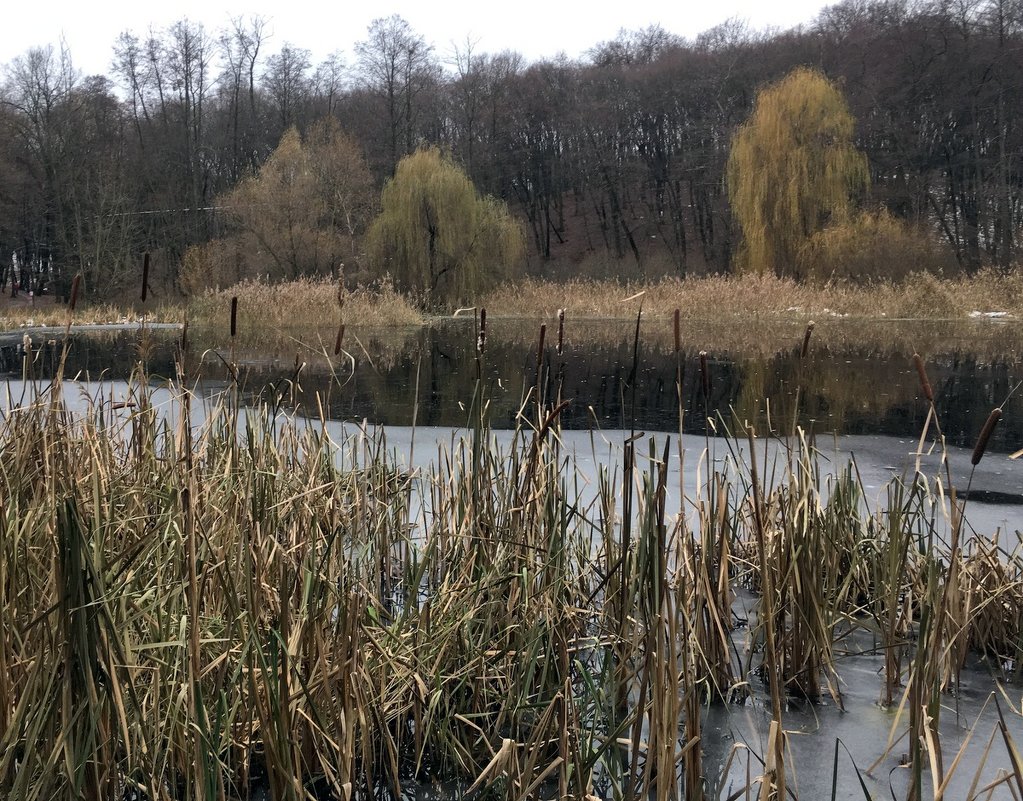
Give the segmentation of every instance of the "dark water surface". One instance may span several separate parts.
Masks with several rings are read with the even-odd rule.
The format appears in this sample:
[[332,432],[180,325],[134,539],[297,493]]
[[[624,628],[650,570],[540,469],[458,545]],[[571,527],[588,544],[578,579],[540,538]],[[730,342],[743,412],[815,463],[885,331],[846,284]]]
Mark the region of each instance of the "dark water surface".
[[[678,375],[682,378],[683,427],[686,433],[704,433],[709,416],[719,427],[741,420],[755,422],[759,431],[789,432],[794,421],[818,434],[870,434],[904,438],[919,437],[928,411],[912,361],[913,339],[919,339],[934,393],[940,426],[951,446],[972,447],[992,407],[1004,405],[1004,414],[990,445],[993,452],[1012,453],[1023,446],[1023,391],[1011,393],[1023,376],[1023,356],[1012,324],[989,323],[968,329],[950,345],[929,331],[927,337],[904,337],[900,343],[861,344],[812,340],[807,359],[799,358],[799,328],[788,347],[767,347],[752,329],[747,343],[708,353],[709,392],[705,397],[696,346],[675,354],[672,344],[641,339],[635,359],[631,325],[576,324],[559,355],[554,331],[547,334],[538,384],[549,400],[558,395],[571,401],[561,414],[561,426],[572,429],[602,428],[679,431]],[[361,337],[348,333],[341,357],[332,357],[334,332],[326,332],[320,342],[277,337],[262,347],[231,348],[194,342],[187,369],[211,393],[231,381],[233,362],[247,398],[269,400],[286,387],[288,405],[323,410],[332,419],[387,425],[465,426],[479,371],[484,378],[493,429],[513,428],[527,390],[537,382],[538,347],[535,336],[500,338],[500,323],[492,323],[484,357],[478,362],[473,321]],[[140,336],[136,330],[73,336],[65,374],[127,379],[137,364]],[[147,365],[153,379],[174,377],[175,331],[150,332]],[[0,372],[20,378],[23,366],[22,334],[0,336]],[[36,378],[51,376],[60,351],[51,336],[34,336]],[[294,388],[296,359],[304,365]]]

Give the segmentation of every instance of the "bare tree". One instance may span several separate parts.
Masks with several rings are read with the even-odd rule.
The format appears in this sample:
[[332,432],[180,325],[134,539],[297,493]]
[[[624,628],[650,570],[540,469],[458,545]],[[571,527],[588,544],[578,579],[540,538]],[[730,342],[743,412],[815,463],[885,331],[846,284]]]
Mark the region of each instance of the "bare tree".
[[399,15],[374,20],[369,27],[367,39],[356,44],[359,71],[365,86],[381,103],[388,130],[390,150],[390,168],[392,172],[401,156],[414,150],[420,96],[437,78],[438,69],[433,57],[433,48]]
[[[231,181],[237,181],[245,170],[254,170],[258,165],[258,155],[253,141],[257,122],[256,75],[259,53],[265,37],[266,19],[257,15],[246,20],[240,16],[232,20],[231,27],[220,34],[220,49],[224,63],[222,79],[222,94],[227,99],[230,130],[230,144],[231,148],[230,169]],[[243,103],[243,95],[247,95],[248,103]]]
[[285,43],[278,53],[269,57],[263,80],[270,101],[273,105],[281,132],[299,122],[298,116],[309,94],[310,84],[308,73],[311,67],[310,51]]

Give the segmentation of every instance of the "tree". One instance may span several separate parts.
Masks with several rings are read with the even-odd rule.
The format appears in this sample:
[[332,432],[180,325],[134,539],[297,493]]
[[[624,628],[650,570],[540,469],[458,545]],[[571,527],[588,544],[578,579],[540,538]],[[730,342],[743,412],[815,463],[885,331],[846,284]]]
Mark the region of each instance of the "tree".
[[357,242],[368,220],[373,192],[372,178],[357,146],[333,118],[314,124],[304,142],[295,128],[289,129],[257,175],[244,180],[216,203],[223,209],[230,235],[189,251],[181,283],[188,292],[212,286],[224,286],[247,278],[293,279],[305,276],[332,275],[344,267],[346,261],[358,261]]
[[390,271],[400,289],[417,294],[428,305],[442,300],[467,301],[519,263],[525,247],[520,226],[510,216],[505,204],[489,196],[481,197],[463,170],[434,148],[420,150],[400,160],[394,177],[384,188],[381,199],[381,212],[372,225],[367,236],[367,253],[374,264]]
[[436,80],[438,71],[432,57],[433,48],[401,16],[393,15],[387,18],[375,19],[369,27],[367,39],[356,44],[355,49],[358,59],[358,68],[366,87],[382,106],[382,113],[388,129],[389,157],[388,171],[394,168],[400,156],[413,151],[420,108],[420,95]]
[[865,191],[869,182],[866,158],[851,143],[855,123],[839,90],[818,71],[799,67],[782,80],[759,91],[752,116],[734,134],[726,173],[733,213],[742,231],[742,243],[737,256],[740,268],[757,272],[774,271],[777,275],[802,278],[798,255],[806,240],[829,225],[848,219],[855,193]]
[[268,92],[270,101],[282,131],[299,123],[298,117],[310,91],[310,82],[307,74],[311,68],[310,51],[285,43],[278,54],[269,57],[263,81]]

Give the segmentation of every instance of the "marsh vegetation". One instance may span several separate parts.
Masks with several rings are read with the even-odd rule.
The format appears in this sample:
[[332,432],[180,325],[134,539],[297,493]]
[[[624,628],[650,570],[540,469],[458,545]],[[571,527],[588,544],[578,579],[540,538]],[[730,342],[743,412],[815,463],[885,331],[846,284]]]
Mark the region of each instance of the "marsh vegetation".
[[[827,772],[842,779],[841,797],[879,797],[888,784],[902,798],[992,797],[1023,792],[1015,740],[1021,731],[1008,687],[1020,673],[1023,552],[1007,532],[974,532],[948,471],[893,480],[877,505],[858,482],[855,465],[829,465],[814,440],[787,420],[771,429],[711,410],[709,363],[672,344],[680,418],[694,404],[718,426],[701,440],[622,434],[618,456],[586,477],[575,469],[561,423],[569,403],[556,380],[562,333],[541,338],[511,434],[496,439],[490,427],[487,330],[478,328],[464,433],[422,464],[395,455],[384,430],[338,429],[306,406],[305,418],[286,414],[302,381],[301,368],[246,406],[234,381],[197,415],[193,381],[197,355],[182,341],[172,384],[157,403],[141,361],[123,394],[69,404],[77,385],[57,378],[7,406],[0,429],[0,733],[0,787],[7,798],[245,798],[262,791],[277,799],[399,797],[444,780],[451,796],[506,798],[811,798],[819,765],[800,764],[786,720],[800,704],[846,705],[844,664],[864,650],[877,660],[876,700],[889,711],[870,766],[836,749]],[[706,721],[729,709],[762,709],[764,739],[738,742],[711,755]],[[967,734],[948,735],[952,706],[977,675],[978,664],[990,671],[991,713],[976,715]],[[921,360],[920,395],[928,409],[923,439],[941,446],[933,391]],[[684,484],[680,467],[686,459],[700,466],[696,489]],[[986,429],[969,461],[982,461],[991,431]],[[633,392],[636,362],[622,394]]]

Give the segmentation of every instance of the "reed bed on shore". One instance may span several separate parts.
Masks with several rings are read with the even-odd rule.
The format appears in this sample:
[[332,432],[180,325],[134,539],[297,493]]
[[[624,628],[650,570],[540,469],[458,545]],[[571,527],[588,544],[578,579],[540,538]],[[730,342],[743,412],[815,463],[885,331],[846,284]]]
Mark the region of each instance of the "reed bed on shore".
[[[978,767],[943,749],[938,718],[969,653],[980,652],[1009,681],[1023,658],[1023,554],[964,531],[953,489],[931,475],[891,483],[886,508],[868,510],[852,465],[835,473],[799,430],[764,437],[732,420],[733,434],[707,442],[704,454],[684,454],[675,440],[626,436],[620,455],[587,483],[561,445],[559,416],[566,407],[556,380],[563,335],[540,336],[534,373],[509,444],[498,445],[488,426],[487,326],[477,324],[476,391],[467,408],[468,433],[419,470],[393,456],[384,433],[364,430],[332,438],[325,421],[284,416],[290,386],[276,386],[260,407],[242,408],[232,387],[204,410],[188,388],[189,354],[183,341],[171,405],[156,407],[141,367],[126,398],[94,397],[85,414],[71,414],[64,396],[75,387],[55,380],[5,410],[0,428],[0,796],[13,799],[231,799],[266,790],[273,799],[401,797],[410,785],[455,781],[452,797],[615,799],[799,798],[784,719],[790,698],[843,697],[835,644],[856,631],[870,632],[886,657],[877,697],[893,708],[893,738],[908,736],[909,799],[941,798],[950,781],[965,774],[979,799],[1005,787],[1023,793],[1019,754],[1003,713]],[[735,746],[722,776],[704,771],[702,717],[709,704],[760,704],[771,709],[766,751]],[[695,494],[669,485],[672,465],[686,458],[701,460],[703,477]],[[733,607],[740,586],[752,590],[757,601],[744,638]],[[998,774],[981,782],[983,763],[997,746]],[[741,790],[725,792],[723,778],[747,775]],[[672,490],[683,495],[678,515],[666,503]]]
[[582,280],[560,282],[540,279],[524,279],[500,287],[485,298],[482,305],[499,310],[502,316],[551,318],[559,308],[568,309],[573,318],[631,319],[635,308],[621,300],[641,294],[646,317],[669,317],[679,308],[683,320],[713,321],[735,319],[749,320],[756,319],[823,320],[831,318],[904,319],[969,319],[971,314],[1004,313],[1017,317],[1023,314],[1023,279],[1018,271],[1008,274],[985,271],[970,277],[942,278],[924,272],[897,283],[884,281],[864,284],[841,282],[815,284],[767,275],[714,276],[629,283]]
[[285,283],[269,284],[253,281],[244,282],[223,290],[211,291],[192,299],[188,307],[189,318],[196,327],[208,329],[213,336],[224,336],[228,331],[229,319],[225,312],[231,299],[237,298],[238,316],[237,321],[241,345],[257,343],[270,331],[279,330],[293,333],[297,330],[307,331],[313,328],[336,329],[340,317],[352,328],[405,327],[423,325],[424,317],[407,299],[386,283],[349,290],[341,288],[337,282],[329,279],[301,279]]
[[[153,304],[144,309],[140,306],[122,305],[111,303],[82,304],[76,311],[75,320],[76,325],[114,325],[135,326],[144,321],[151,323],[180,323],[184,316],[184,305],[171,303]],[[68,308],[47,295],[31,303],[25,301],[16,303],[0,300],[0,331],[42,327],[62,327],[67,322]]]

